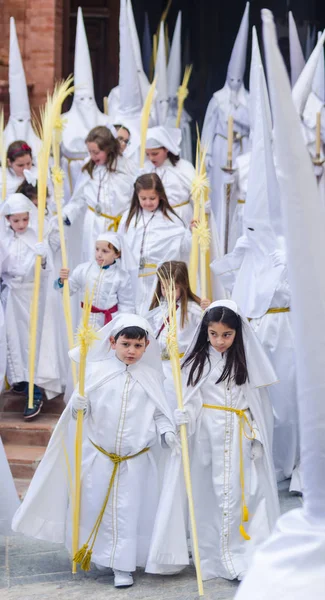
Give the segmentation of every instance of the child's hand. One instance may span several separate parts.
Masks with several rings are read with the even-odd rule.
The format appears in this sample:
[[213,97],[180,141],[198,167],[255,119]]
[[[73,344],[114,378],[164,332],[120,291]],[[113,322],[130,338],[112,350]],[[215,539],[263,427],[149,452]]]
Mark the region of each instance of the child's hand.
[[67,268],[61,268],[59,276],[62,281],[68,279],[70,270]]
[[198,221],[194,219],[192,221],[191,219],[190,228],[192,232],[193,228],[196,228],[198,224]]
[[35,245],[35,252],[37,256],[41,256],[43,260],[44,259],[45,259],[47,255],[47,251],[46,246],[44,242],[37,242]]
[[178,437],[175,433],[171,432],[166,432],[165,435],[165,441],[167,445],[170,449],[173,457],[174,456],[180,454],[181,450],[181,445],[180,441]]
[[205,298],[203,299],[201,299],[200,306],[202,310],[204,310],[208,308],[211,303],[211,301],[209,299]]

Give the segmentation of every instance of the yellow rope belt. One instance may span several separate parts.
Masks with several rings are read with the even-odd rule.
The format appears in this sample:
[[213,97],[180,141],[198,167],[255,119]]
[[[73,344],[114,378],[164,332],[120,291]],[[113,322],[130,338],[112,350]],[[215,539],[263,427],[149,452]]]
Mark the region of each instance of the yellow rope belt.
[[[157,264],[149,263],[145,263],[147,264],[144,264],[143,268],[150,269],[155,269],[157,268]],[[156,274],[156,271],[152,271],[148,273],[142,273],[137,276],[139,277],[146,277],[151,276]]]
[[[290,312],[290,307],[280,307],[278,308],[271,308],[267,310],[265,314],[276,314]],[[248,321],[251,321],[252,319],[253,318],[248,318]]]
[[186,201],[185,201],[181,203],[174,205],[172,205],[172,207],[173,209],[181,207],[186,205],[190,203],[190,201],[188,200]]
[[[170,360],[170,356],[166,354],[162,353],[161,356],[161,360],[165,361]],[[179,356],[179,359],[183,358],[185,353],[179,353],[178,358]]]
[[[247,409],[242,410],[233,408],[232,407],[203,404],[203,407],[206,408],[229,412],[235,413],[239,419],[239,441],[240,463],[240,475],[241,497],[241,523],[239,529],[241,534],[245,540],[250,540],[250,537],[245,530],[243,523],[248,521],[249,517],[248,509],[245,500],[245,484],[244,471],[243,448],[243,435],[250,440],[255,440],[255,433],[246,413]],[[248,435],[245,430],[245,423],[246,423],[251,432],[251,436]]]
[[239,204],[244,204],[247,202],[243,199],[238,199],[237,202]]
[[109,231],[114,230],[115,233],[118,229],[119,224],[122,217],[121,215],[116,216],[116,217],[103,213],[96,213],[95,209],[89,205],[88,204],[88,209],[95,213],[96,215],[112,221],[107,230]]
[[[119,465],[123,462],[134,458],[148,452],[149,448],[147,447],[135,454],[122,457],[114,453],[109,453],[99,446],[90,440],[93,446],[100,452],[109,458],[114,464],[113,470],[111,475],[107,492],[101,509],[94,526],[86,542],[76,554],[73,560],[80,565],[82,570],[87,571],[90,569],[91,558],[93,549],[102,520],[110,495]],[[92,538],[92,541],[89,549],[87,548]]]

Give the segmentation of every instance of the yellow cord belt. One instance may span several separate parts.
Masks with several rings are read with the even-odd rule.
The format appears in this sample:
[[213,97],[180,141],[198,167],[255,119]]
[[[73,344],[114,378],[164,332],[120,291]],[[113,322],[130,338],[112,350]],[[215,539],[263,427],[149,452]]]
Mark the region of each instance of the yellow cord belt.
[[[271,308],[267,310],[264,316],[267,314],[276,314],[290,312],[290,307],[281,307],[277,308]],[[251,321],[253,318],[248,317],[248,321]]]
[[[248,521],[249,517],[248,509],[245,500],[245,484],[244,471],[243,448],[243,435],[249,440],[255,440],[255,433],[246,413],[247,409],[242,410],[233,408],[232,407],[203,404],[203,407],[206,408],[229,412],[235,413],[239,419],[239,439],[240,465],[240,475],[241,497],[241,523],[239,529],[242,536],[245,540],[250,540],[250,537],[245,530],[243,523]],[[245,430],[245,423],[246,423],[251,432],[251,436],[248,435]]]
[[[157,268],[157,264],[149,263],[147,263],[143,265],[143,268],[150,269],[155,269]],[[150,271],[152,272],[145,273],[141,273],[137,276],[140,277],[146,277],[151,276],[156,274],[156,271]]]
[[95,213],[96,215],[112,221],[108,228],[108,231],[114,230],[115,233],[118,229],[119,224],[122,217],[121,215],[116,216],[116,217],[103,213],[97,213],[95,209],[89,205],[88,204],[88,209]]
[[[107,492],[101,509],[94,526],[85,544],[77,552],[73,560],[78,564],[80,564],[82,570],[87,571],[90,569],[91,558],[93,549],[102,520],[111,492],[119,465],[123,462],[134,458],[148,452],[149,448],[147,447],[135,454],[122,457],[114,453],[109,453],[99,446],[90,440],[93,446],[100,452],[109,458],[114,464],[113,470],[111,475]],[[88,549],[91,539],[92,541],[89,549]]]
[[172,207],[173,209],[181,207],[186,205],[190,203],[190,201],[188,200],[186,201],[185,201],[181,203],[174,205],[172,205]]
[[239,204],[244,204],[247,202],[243,199],[238,199],[237,202]]
[[[170,360],[170,357],[168,353],[166,353],[162,352],[161,355],[161,360],[166,361],[166,360]],[[179,353],[179,359],[183,358],[185,353]]]

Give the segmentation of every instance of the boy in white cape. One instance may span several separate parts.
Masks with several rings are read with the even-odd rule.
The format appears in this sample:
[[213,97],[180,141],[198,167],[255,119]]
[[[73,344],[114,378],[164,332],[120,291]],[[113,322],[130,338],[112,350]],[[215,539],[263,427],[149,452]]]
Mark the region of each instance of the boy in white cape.
[[[132,571],[138,566],[146,567],[149,572],[166,571],[160,563],[173,563],[171,569],[188,563],[184,523],[179,518],[172,534],[162,535],[162,526],[157,522],[162,514],[162,523],[167,513],[172,524],[170,509],[174,501],[180,463],[179,446],[173,423],[173,418],[164,395],[159,350],[147,321],[138,316],[123,313],[98,332],[98,339],[89,352],[86,373],[85,398],[74,392],[55,430],[43,460],[33,479],[24,501],[13,520],[13,529],[36,538],[65,544],[71,551],[71,504],[65,466],[64,445],[69,443],[69,430],[78,410],[84,410],[85,422],[82,461],[82,477],[79,543],[99,568],[110,567],[114,570],[114,582],[116,587],[133,585]],[[157,470],[151,449],[158,440],[172,450],[166,474],[173,472],[174,476],[160,496],[166,505],[159,505]],[[72,351],[74,360],[79,361],[79,349]],[[100,514],[100,524],[96,534],[95,523]],[[116,457],[120,460],[114,477]],[[159,541],[163,539],[163,548]]]

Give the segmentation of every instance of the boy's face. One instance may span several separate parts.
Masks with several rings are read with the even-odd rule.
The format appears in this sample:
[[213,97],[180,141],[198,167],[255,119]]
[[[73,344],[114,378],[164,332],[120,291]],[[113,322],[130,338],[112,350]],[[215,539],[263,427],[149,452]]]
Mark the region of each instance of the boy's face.
[[110,337],[111,348],[115,350],[116,356],[120,361],[127,365],[135,364],[141,359],[146,349],[150,342],[144,338],[140,339],[131,339],[121,335],[116,342],[113,336]]
[[111,248],[109,248],[108,243],[104,241],[96,241],[95,260],[99,266],[102,267],[113,264],[114,262],[120,256]]

